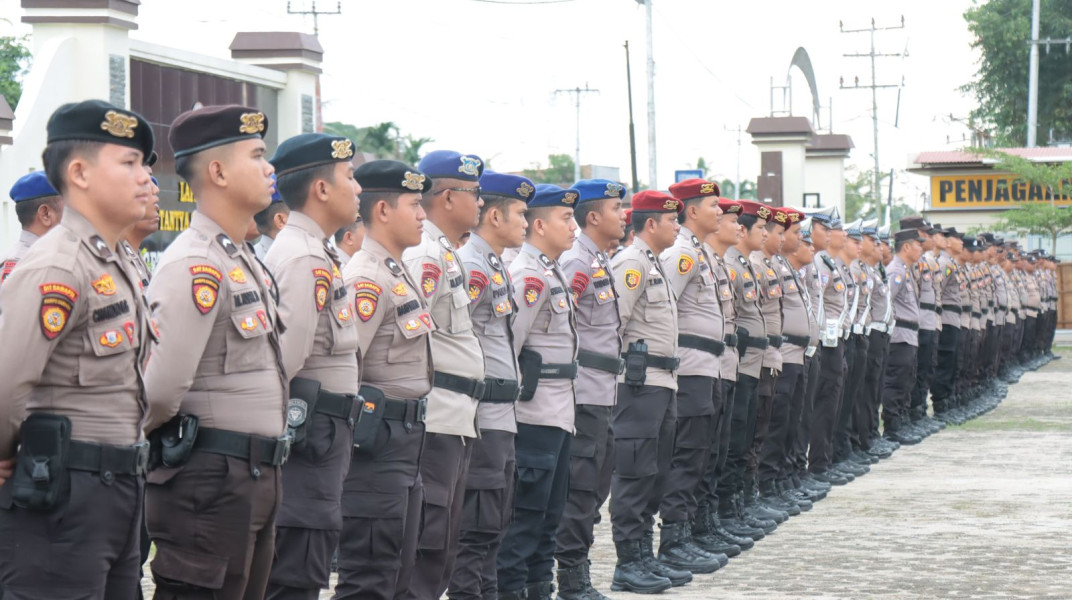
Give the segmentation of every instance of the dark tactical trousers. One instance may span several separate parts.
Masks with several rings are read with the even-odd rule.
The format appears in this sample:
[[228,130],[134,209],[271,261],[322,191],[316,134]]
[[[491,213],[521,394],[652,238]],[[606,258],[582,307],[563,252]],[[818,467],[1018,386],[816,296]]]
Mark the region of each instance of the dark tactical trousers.
[[929,330],[919,329],[918,334],[918,342],[916,379],[911,394],[910,407],[911,419],[916,420],[926,415],[928,394],[934,377],[939,332],[935,330]]
[[729,440],[725,462],[717,488],[719,498],[726,499],[743,490],[747,458],[753,439],[753,433],[750,429],[750,424],[754,422],[754,415],[757,402],[758,378],[738,372],[738,380],[734,388],[732,412],[727,415],[731,422]]
[[469,467],[473,438],[439,433],[427,433],[420,469],[424,493],[420,532],[415,565],[409,587],[403,597],[409,599],[440,598],[446,590],[454,569],[463,510],[466,475]]
[[869,391],[866,386],[867,380],[867,361],[870,354],[870,337],[863,334],[858,334],[857,339],[854,379],[855,392],[850,396],[852,404],[851,409],[851,416],[847,431],[849,450],[859,450],[865,448],[864,441],[869,438],[866,433],[867,429],[867,415],[870,404],[869,399]]
[[872,331],[869,336],[868,349],[863,387],[864,393],[864,414],[858,422],[854,421],[854,427],[860,439],[860,449],[865,450],[870,449],[872,442],[879,437],[879,414],[882,398],[883,380],[889,353],[889,334],[878,331]]
[[716,378],[697,376],[678,376],[676,429],[673,452],[668,476],[659,508],[660,515],[664,523],[690,521],[696,514],[697,503],[696,490],[705,470],[707,460],[710,455],[713,433],[714,387],[719,384]]
[[985,376],[988,380],[996,375],[998,366],[1000,363],[999,345],[1000,335],[1000,327],[990,323],[987,328],[986,338],[983,351],[986,358],[985,371]]
[[808,451],[810,443],[812,423],[814,418],[814,406],[819,377],[821,355],[818,351],[811,357],[806,357],[803,367],[805,374],[804,394],[801,402],[799,418],[795,422],[790,444],[791,449],[789,473],[805,474],[808,470]]
[[809,455],[809,470],[814,473],[822,473],[829,469],[833,461],[833,436],[838,414],[838,407],[842,393],[845,371],[844,344],[833,347],[821,347],[821,361],[814,404]]
[[275,521],[282,492],[281,469],[262,465],[256,467],[257,477],[248,461],[223,455],[194,451],[185,465],[175,468],[160,468],[148,473],[146,491],[146,525],[158,551],[150,565],[156,585],[155,599],[160,600],[232,598],[246,600],[261,600],[265,594],[275,547]]
[[496,430],[481,430],[481,437],[472,441],[472,452],[465,484],[465,494],[458,550],[447,593],[450,600],[477,600],[497,597],[497,558],[502,539],[512,518],[516,468],[515,451],[515,433]]
[[884,433],[890,433],[898,430],[910,423],[910,398],[912,387],[915,381],[915,373],[917,365],[916,347],[906,343],[890,343],[889,357],[884,376],[882,398],[883,405],[882,416],[885,428]]
[[769,424],[766,437],[760,450],[757,481],[763,483],[774,481],[782,478],[788,474],[788,466],[790,462],[791,434],[795,429],[794,417],[798,423],[806,390],[806,376],[803,365],[786,363],[776,380]]
[[417,421],[418,403],[408,399],[405,420],[384,420],[372,447],[354,450],[350,469],[345,480],[342,497],[343,527],[339,551],[339,575],[334,598],[392,599],[405,592],[409,585],[417,550],[423,491],[420,468],[425,431],[423,422]]
[[955,383],[955,394],[958,396],[962,395],[971,385],[970,376],[970,368],[974,355],[976,336],[977,332],[969,327],[961,328],[959,336],[957,370],[957,375]]
[[568,496],[571,434],[559,428],[518,423],[516,444],[517,477],[512,520],[508,528],[498,555],[498,584],[500,592],[517,592],[529,585],[553,581],[555,537]]
[[736,381],[724,379],[717,382],[713,389],[713,400],[715,412],[712,424],[713,435],[709,454],[704,466],[704,473],[697,485],[696,497],[698,505],[718,506],[718,484],[724,472],[729,449],[733,402],[735,391]]
[[859,411],[858,407],[863,397],[863,381],[865,373],[866,359],[869,346],[869,340],[861,334],[850,334],[845,350],[846,370],[845,382],[842,394],[842,402],[839,408],[838,421],[834,439],[834,462],[840,462],[847,459],[853,448],[855,440],[853,418]]
[[939,336],[937,347],[937,356],[934,379],[931,388],[931,394],[935,414],[943,413],[951,408],[951,399],[955,389],[958,366],[958,352],[961,332],[961,328],[946,324],[943,328]]
[[569,491],[564,512],[556,536],[556,550],[555,557],[560,568],[570,568],[587,563],[589,550],[594,541],[594,524],[600,509],[609,493],[614,457],[613,436],[611,429],[612,406],[578,405],[575,410],[575,432],[571,445]]
[[346,419],[315,413],[307,420],[305,441],[292,447],[290,455],[282,470],[282,500],[276,519],[275,557],[272,566],[265,600],[317,600],[321,589],[329,586],[332,557],[338,545],[342,525],[340,498],[352,452],[352,428]]
[[658,508],[673,452],[676,417],[675,391],[667,388],[647,385],[634,388],[625,384],[618,384],[618,397],[612,420],[615,443],[615,464],[611,485],[610,510],[614,542],[641,540],[645,532],[653,531],[654,515]]
[[753,485],[757,480],[759,461],[759,454],[768,434],[773,408],[777,374],[772,369],[762,368],[756,392],[756,405],[749,426],[751,441],[746,460],[745,482],[747,486]]
[[12,484],[9,479],[0,489],[0,597],[12,600],[80,600],[86,598],[110,600],[135,600],[140,590],[139,563],[139,542],[144,484],[143,479],[130,476],[117,476],[109,483],[102,482],[101,474],[71,470],[69,494],[56,508],[46,512],[22,509],[12,503]]

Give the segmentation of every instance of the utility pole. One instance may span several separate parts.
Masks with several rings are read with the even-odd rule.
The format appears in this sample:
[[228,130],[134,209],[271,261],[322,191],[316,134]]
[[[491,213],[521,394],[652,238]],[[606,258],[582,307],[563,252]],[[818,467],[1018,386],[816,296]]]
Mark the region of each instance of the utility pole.
[[581,99],[584,94],[592,93],[599,94],[599,89],[590,89],[587,83],[584,88],[561,89],[555,90],[556,96],[561,93],[566,93],[574,96],[576,111],[576,138],[574,174],[574,181],[580,180],[580,146],[581,136],[580,132],[581,122]]
[[[297,11],[291,9],[291,1],[287,0],[287,14],[303,15],[312,15],[314,28],[314,37],[318,37],[319,30],[318,23],[318,19],[319,15],[337,15],[341,14],[341,2],[337,2],[336,10],[332,11],[319,11],[317,8],[316,0],[312,0],[310,9]],[[320,81],[320,77],[317,73],[315,83],[315,109],[313,129],[317,132],[323,131],[322,114],[322,103]]]
[[1029,80],[1027,126],[1026,143],[1027,147],[1036,147],[1038,95],[1038,77],[1039,55],[1038,41],[1040,21],[1040,0],[1033,0],[1032,5],[1031,36],[1029,62]]
[[[877,53],[875,46],[875,32],[882,31],[905,29],[903,15],[899,26],[876,27],[875,18],[871,18],[871,26],[867,28],[845,30],[842,22],[838,22],[841,33],[862,33],[866,32],[870,34],[870,52],[846,54],[842,56],[857,58],[870,58],[871,68],[871,81],[869,85],[860,85],[859,77],[855,78],[854,85],[848,86],[844,85],[844,78],[841,78],[840,85],[841,89],[870,89],[872,94],[873,132],[874,140],[874,149],[873,153],[874,163],[872,193],[877,211],[882,203],[880,185],[879,156],[879,126],[877,106],[877,89],[903,87],[903,79],[901,84],[878,85],[877,78],[876,58],[883,57],[902,57],[907,56],[907,52],[899,53]],[[887,203],[883,225],[890,225],[891,201]]]
[[736,131],[737,135],[737,152],[735,184],[734,193],[736,199],[741,199],[740,156],[741,158],[742,127],[739,125],[735,128],[723,127],[725,131]]
[[639,187],[637,165],[635,131],[633,115],[630,59],[629,48],[629,43],[627,39],[624,44],[626,59],[627,83],[627,90],[629,114],[629,132],[632,178],[632,192],[636,193]]
[[647,93],[648,97],[647,106],[648,146],[649,178],[648,186],[652,189],[657,189],[656,135],[654,92],[654,69],[652,19],[652,0],[635,0],[645,6],[646,20],[647,79]]

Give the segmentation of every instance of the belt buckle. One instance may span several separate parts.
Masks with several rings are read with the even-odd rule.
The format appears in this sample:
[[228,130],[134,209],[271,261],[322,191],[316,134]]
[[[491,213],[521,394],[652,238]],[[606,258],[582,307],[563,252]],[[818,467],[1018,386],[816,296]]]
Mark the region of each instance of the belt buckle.
[[421,423],[425,422],[426,413],[427,411],[427,398],[421,398],[417,400],[417,408],[415,421]]
[[479,400],[483,398],[487,389],[487,382],[484,380],[475,381],[473,397],[474,399]]
[[289,458],[292,439],[288,434],[275,439],[276,443],[274,450],[272,463],[275,465],[281,466],[285,464]]
[[149,459],[149,455],[150,445],[148,441],[142,441],[132,445],[135,452],[134,463],[134,475],[142,475],[146,473]]

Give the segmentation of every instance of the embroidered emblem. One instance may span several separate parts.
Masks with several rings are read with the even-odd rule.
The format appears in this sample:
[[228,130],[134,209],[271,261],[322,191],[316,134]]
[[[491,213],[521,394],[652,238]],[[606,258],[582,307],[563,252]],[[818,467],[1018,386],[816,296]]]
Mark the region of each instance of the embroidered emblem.
[[709,195],[716,194],[716,185],[713,183],[702,183],[699,189],[700,194],[705,195]]
[[269,322],[267,314],[264,310],[259,310],[255,313],[263,328],[267,330],[269,327]]
[[423,313],[417,317],[430,331],[435,331],[436,328],[432,319],[429,313]]
[[128,321],[123,324],[123,330],[127,333],[127,337],[133,342],[135,335],[135,326],[133,322]]
[[124,114],[112,110],[105,113],[105,120],[100,124],[101,129],[116,137],[123,138],[133,138],[135,134],[134,130],[138,125],[138,121],[136,117]]
[[677,269],[679,274],[684,275],[690,272],[694,265],[694,261],[689,255],[682,254],[679,258],[677,265]]
[[332,150],[331,157],[335,159],[346,159],[352,157],[354,153],[352,147],[353,145],[351,140],[347,139],[343,140],[336,140],[331,142]]
[[0,282],[3,282],[11,273],[17,264],[17,261],[13,260],[6,260],[3,264],[0,270]]
[[68,286],[60,283],[46,283],[38,286],[42,295],[41,314],[42,331],[46,338],[50,340],[55,339],[63,330],[68,322],[70,314],[74,307],[74,303],[78,296],[77,292]]
[[420,328],[420,322],[416,319],[411,319],[404,324],[404,328],[408,331],[414,331]]
[[603,268],[599,268],[590,276],[594,279],[602,278],[607,277],[607,271]]
[[439,279],[441,274],[441,270],[435,263],[423,263],[422,267],[421,286],[424,297],[429,298],[434,295],[438,287]]
[[608,183],[604,193],[607,198],[615,198],[620,197],[624,189],[623,185],[616,183]]
[[99,337],[99,343],[103,346],[113,348],[119,345],[123,341],[123,337],[122,333],[116,330],[108,330]]
[[760,206],[757,210],[757,216],[762,219],[769,220],[771,215],[771,211],[768,207],[764,206]]
[[241,124],[239,128],[239,132],[245,134],[254,134],[263,132],[265,129],[265,114],[258,112],[253,113],[245,113],[240,116]]
[[529,198],[534,191],[534,186],[533,186],[526,182],[522,182],[516,190],[519,195],[526,200]]
[[424,174],[407,171],[404,175],[404,179],[401,183],[402,187],[414,191],[422,191],[423,189],[426,178]]
[[92,282],[92,286],[98,295],[103,295],[110,296],[115,294],[117,290],[114,280],[110,274],[104,274],[97,281]]
[[209,265],[192,265],[189,270],[193,276],[192,283],[192,291],[195,307],[203,314],[210,312],[217,302],[219,286],[223,276],[219,270]]
[[627,269],[624,274],[624,282],[628,290],[635,290],[639,286],[641,279],[641,274],[639,271],[632,269]]
[[323,310],[327,303],[332,275],[326,269],[320,268],[314,268],[312,271],[314,278],[314,297],[317,310],[319,312]]
[[735,281],[737,276],[737,272],[733,269],[728,269],[730,281]]
[[497,272],[492,274],[491,281],[497,285],[503,285],[504,281],[503,276]]
[[751,273],[747,271],[742,271],[742,276],[744,280],[749,281],[752,279]]
[[481,295],[488,285],[488,278],[484,272],[477,270],[472,270],[470,273],[470,278],[468,288],[468,294],[471,301],[476,301]]
[[408,293],[408,289],[404,283],[399,283],[392,289],[392,293],[398,296],[406,296]]
[[835,283],[835,291],[841,292],[840,291],[844,290],[844,286],[840,281]]
[[578,198],[578,194],[574,192],[566,192],[563,196],[562,203],[569,205],[573,205]]
[[567,301],[563,298],[558,299],[558,304],[559,308],[566,308],[567,306]]
[[460,159],[461,164],[458,169],[459,172],[468,175],[476,177],[479,176],[480,172],[481,161],[475,157],[463,156]]
[[510,314],[510,303],[505,300],[495,305],[494,311],[498,314]]
[[590,276],[582,272],[576,271],[570,285],[570,287],[575,304],[578,299],[583,293],[588,286],[591,280]]
[[235,283],[246,283],[247,279],[245,274],[241,267],[236,267],[228,273],[228,277]]
[[379,297],[382,292],[382,288],[374,283],[367,281],[360,281],[353,285],[356,292],[355,301],[356,311],[362,322],[368,322],[375,313],[378,303]]
[[240,323],[240,327],[244,330],[248,331],[252,331],[256,329],[258,323],[256,319],[252,316],[246,316]]
[[352,314],[349,303],[339,309],[336,313],[338,320],[342,322],[346,322],[350,321],[352,317]]
[[667,200],[664,204],[663,209],[668,211],[671,210],[677,210],[679,205],[678,200]]
[[523,295],[525,302],[528,307],[534,306],[538,300],[545,286],[544,280],[536,277],[525,277],[524,280]]

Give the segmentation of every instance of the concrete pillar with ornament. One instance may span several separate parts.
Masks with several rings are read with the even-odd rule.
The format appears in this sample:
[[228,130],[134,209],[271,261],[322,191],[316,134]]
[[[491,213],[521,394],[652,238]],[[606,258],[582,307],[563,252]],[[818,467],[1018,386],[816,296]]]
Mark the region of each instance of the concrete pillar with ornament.
[[278,116],[272,127],[276,129],[280,141],[297,134],[318,131],[320,127],[319,78],[324,51],[316,37],[309,34],[294,32],[238,32],[230,45],[231,57],[237,61],[285,72],[287,76],[286,86],[278,92]]

